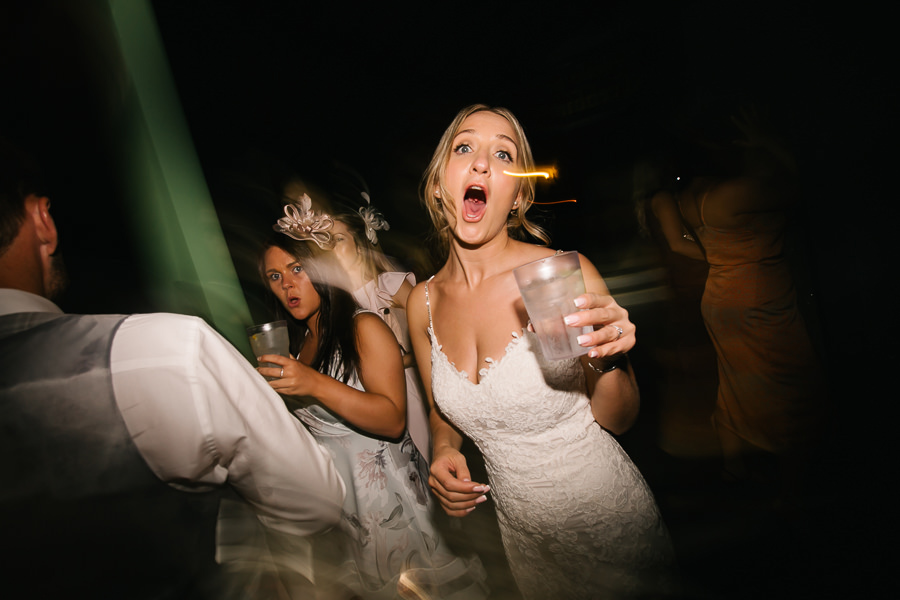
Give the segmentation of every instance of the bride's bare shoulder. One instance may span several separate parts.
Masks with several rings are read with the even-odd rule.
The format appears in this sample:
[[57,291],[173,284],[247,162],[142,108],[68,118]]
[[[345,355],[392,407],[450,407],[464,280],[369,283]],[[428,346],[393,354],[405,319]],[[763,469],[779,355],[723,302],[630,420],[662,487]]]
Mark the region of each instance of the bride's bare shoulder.
[[515,242],[516,260],[519,264],[523,264],[551,256],[556,254],[557,250],[552,248],[546,247],[524,242]]

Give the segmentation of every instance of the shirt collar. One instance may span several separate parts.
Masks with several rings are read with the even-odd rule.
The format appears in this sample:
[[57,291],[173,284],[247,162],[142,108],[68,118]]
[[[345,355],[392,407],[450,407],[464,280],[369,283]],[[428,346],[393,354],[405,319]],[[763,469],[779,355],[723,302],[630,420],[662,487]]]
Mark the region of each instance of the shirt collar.
[[50,313],[65,314],[58,306],[48,299],[38,295],[20,290],[8,288],[0,288],[0,316],[17,313],[26,312],[46,312]]

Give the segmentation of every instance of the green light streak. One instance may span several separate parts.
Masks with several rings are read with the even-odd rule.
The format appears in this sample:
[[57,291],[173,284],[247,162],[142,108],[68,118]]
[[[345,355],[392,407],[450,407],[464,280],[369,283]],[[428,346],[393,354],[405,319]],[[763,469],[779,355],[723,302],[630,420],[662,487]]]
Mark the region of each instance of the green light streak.
[[252,356],[244,328],[251,323],[251,316],[227,247],[174,86],[153,12],[148,0],[108,0],[122,56],[130,79],[121,131],[129,198],[149,280],[153,303],[161,310],[203,317],[248,357]]

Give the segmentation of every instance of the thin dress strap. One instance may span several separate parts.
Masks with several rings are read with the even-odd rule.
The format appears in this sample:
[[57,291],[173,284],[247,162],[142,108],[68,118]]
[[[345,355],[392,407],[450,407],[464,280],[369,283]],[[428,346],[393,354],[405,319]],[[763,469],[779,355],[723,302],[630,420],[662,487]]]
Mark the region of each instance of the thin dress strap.
[[434,334],[433,326],[432,317],[428,287],[428,283],[435,276],[431,276],[424,284],[425,298],[429,321],[429,327]]

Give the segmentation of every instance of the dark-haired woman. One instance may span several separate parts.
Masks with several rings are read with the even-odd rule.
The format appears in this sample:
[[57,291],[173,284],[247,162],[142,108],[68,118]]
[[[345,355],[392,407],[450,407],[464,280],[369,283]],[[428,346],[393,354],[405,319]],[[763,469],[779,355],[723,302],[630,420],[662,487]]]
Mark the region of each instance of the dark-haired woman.
[[340,528],[313,541],[316,585],[326,598],[396,598],[405,588],[442,598],[485,598],[484,571],[477,559],[463,560],[451,554],[432,525],[432,501],[428,493],[426,466],[405,430],[406,394],[401,352],[392,330],[374,313],[362,311],[344,287],[343,274],[332,251],[281,234],[267,243],[261,261],[262,273],[292,331],[291,352],[295,358],[267,355],[260,360],[278,365],[258,369],[262,374],[274,378],[270,383],[274,389],[297,404],[293,412],[331,453],[347,488]]

